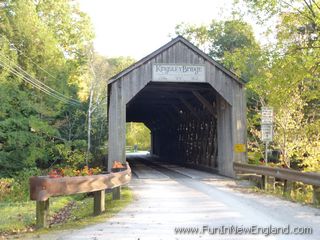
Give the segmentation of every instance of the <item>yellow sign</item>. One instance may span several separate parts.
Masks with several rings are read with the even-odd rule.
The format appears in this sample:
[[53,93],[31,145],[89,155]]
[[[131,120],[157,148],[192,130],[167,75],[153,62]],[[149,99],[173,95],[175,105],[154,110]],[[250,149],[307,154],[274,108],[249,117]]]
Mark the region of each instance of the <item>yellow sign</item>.
[[246,151],[246,147],[245,144],[235,144],[234,147],[234,151],[237,153],[241,153]]

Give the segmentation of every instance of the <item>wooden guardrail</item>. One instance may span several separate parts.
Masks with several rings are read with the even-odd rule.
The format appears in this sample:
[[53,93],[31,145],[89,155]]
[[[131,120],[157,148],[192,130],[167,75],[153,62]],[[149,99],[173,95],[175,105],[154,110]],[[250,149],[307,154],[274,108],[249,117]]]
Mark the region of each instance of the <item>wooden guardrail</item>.
[[283,191],[285,195],[292,190],[291,184],[293,182],[301,182],[305,184],[312,185],[313,189],[313,203],[320,204],[320,174],[316,173],[306,172],[302,172],[290,169],[272,167],[252,165],[248,164],[240,163],[235,162],[233,165],[234,171],[238,173],[253,173],[261,176],[261,187],[266,188],[269,175],[275,178],[280,179],[284,181],[284,187]]
[[114,172],[107,174],[103,174],[87,176],[64,177],[58,178],[52,178],[45,176],[32,177],[29,179],[30,185],[30,199],[36,201],[36,226],[39,228],[48,227],[49,201],[50,197],[83,193],[94,192],[94,214],[98,215],[105,211],[105,189],[112,189],[113,196],[113,200],[120,199],[120,192],[121,186],[127,184],[131,179],[131,170],[128,163],[126,167],[123,171],[118,172]]

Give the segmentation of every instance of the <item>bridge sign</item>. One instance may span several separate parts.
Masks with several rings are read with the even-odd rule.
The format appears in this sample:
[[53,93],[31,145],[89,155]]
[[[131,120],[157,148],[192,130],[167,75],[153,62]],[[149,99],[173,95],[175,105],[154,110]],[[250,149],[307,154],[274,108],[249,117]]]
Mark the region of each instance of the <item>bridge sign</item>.
[[204,65],[200,65],[178,64],[172,64],[154,63],[152,69],[152,81],[165,82],[204,82],[206,81],[205,76],[205,67]]

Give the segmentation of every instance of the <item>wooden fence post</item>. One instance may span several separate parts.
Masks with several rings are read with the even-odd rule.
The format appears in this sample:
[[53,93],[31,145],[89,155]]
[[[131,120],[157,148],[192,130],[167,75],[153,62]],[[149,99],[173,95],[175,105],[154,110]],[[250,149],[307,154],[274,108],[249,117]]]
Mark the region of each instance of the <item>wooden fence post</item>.
[[266,190],[267,190],[267,188],[268,176],[264,175],[262,175],[261,178],[261,189]]
[[105,190],[100,190],[102,191],[95,191],[94,194],[94,215],[98,215],[105,211]]
[[275,184],[276,180],[275,182],[275,177],[270,176],[268,180],[269,185],[271,185],[268,187],[272,189],[270,190],[275,190]]
[[49,199],[45,200],[47,201],[36,201],[36,227],[39,228],[46,228],[48,227],[48,223],[49,207]]
[[289,180],[284,180],[283,192],[283,196],[289,197],[290,195],[291,197],[291,193],[293,185],[292,182],[288,181]]
[[113,200],[120,200],[121,198],[121,186],[113,188],[112,193]]
[[312,188],[313,186],[313,204],[317,205],[320,204],[320,186],[314,186],[313,184]]

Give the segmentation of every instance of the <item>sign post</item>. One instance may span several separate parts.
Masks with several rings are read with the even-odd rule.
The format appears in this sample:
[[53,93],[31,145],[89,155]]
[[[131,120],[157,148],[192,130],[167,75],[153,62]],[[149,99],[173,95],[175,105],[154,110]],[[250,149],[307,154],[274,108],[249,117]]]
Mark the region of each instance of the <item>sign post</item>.
[[267,166],[268,158],[268,145],[273,139],[273,108],[269,107],[262,107],[261,116],[261,140],[265,142],[265,162]]

